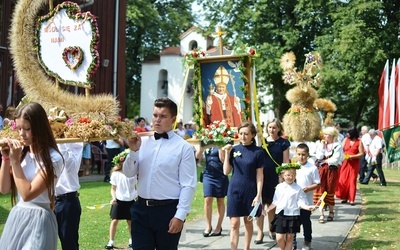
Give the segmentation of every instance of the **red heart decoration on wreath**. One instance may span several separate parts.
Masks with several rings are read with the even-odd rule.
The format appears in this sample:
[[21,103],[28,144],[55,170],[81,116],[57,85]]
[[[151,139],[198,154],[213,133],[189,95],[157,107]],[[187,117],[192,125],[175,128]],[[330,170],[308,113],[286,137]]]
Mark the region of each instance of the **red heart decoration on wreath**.
[[64,49],[63,52],[62,56],[64,61],[66,64],[66,66],[72,70],[74,70],[78,68],[82,63],[83,59],[83,50],[78,46],[69,46]]

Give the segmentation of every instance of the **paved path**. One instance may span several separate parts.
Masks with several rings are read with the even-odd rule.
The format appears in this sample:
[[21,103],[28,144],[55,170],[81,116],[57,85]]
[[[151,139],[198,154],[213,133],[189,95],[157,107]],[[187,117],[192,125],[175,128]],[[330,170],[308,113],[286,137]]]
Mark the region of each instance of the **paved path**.
[[[357,193],[355,207],[348,204],[341,204],[340,200],[336,200],[335,211],[335,216],[333,221],[322,224],[318,223],[319,212],[315,211],[311,217],[312,221],[313,235],[312,249],[317,250],[337,250],[344,241],[359,216],[361,208],[361,198],[359,193]],[[230,240],[229,231],[230,227],[229,218],[225,217],[222,226],[222,235],[217,237],[203,237],[202,234],[205,228],[205,218],[190,222],[185,225],[187,232],[182,234],[179,250],[207,249],[220,250],[230,250]],[[279,249],[275,242],[264,236],[264,243],[259,245],[251,244],[251,250]],[[103,181],[104,175],[92,174],[92,175],[79,177],[81,182]],[[244,237],[244,226],[241,222],[239,245],[239,249],[243,249]],[[302,231],[297,235],[298,249],[301,249],[303,241]],[[216,217],[216,213],[213,216],[213,224],[215,227]],[[256,230],[253,235],[252,242],[256,237]],[[329,214],[326,210],[325,217]],[[266,227],[265,234],[268,231]],[[253,228],[256,228],[255,223]]]
[[[319,214],[318,210],[314,212],[311,217],[312,221],[313,235],[312,249],[317,250],[336,250],[343,243],[358,217],[361,209],[361,198],[359,193],[357,193],[356,202],[355,200],[356,206],[351,206],[348,204],[341,204],[340,200],[336,200],[335,211],[335,216],[333,222],[326,222],[323,224],[318,223]],[[202,234],[205,228],[205,219],[200,219],[196,221],[187,223],[186,228],[186,233],[181,237],[181,241],[179,247],[180,250],[195,249],[230,250],[230,242],[229,229],[230,227],[229,218],[225,218],[222,225],[223,231],[221,236],[215,237],[203,237]],[[259,245],[251,244],[251,249],[256,250],[274,249],[279,249],[275,242],[264,236],[264,243]],[[239,245],[239,249],[243,249],[244,239],[244,226],[241,222]],[[302,231],[297,235],[298,249],[301,249],[303,241]],[[213,225],[215,225],[216,219],[216,213],[213,216]],[[252,241],[254,241],[256,237],[256,232],[254,232]],[[328,214],[327,210],[325,213],[325,219]],[[253,228],[256,228],[255,223]]]

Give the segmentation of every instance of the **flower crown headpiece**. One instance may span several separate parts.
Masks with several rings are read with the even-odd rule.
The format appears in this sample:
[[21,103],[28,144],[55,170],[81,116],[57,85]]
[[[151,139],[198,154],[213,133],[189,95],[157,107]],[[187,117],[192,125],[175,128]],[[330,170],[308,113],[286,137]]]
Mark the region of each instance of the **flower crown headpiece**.
[[128,149],[126,149],[117,155],[113,158],[112,163],[115,165],[122,163],[125,161],[127,155],[128,155],[130,151],[129,147]]
[[277,167],[276,169],[276,173],[279,174],[283,171],[289,169],[295,169],[297,170],[301,168],[301,166],[299,164],[295,163],[287,163],[285,164],[286,163],[282,164],[283,165]]

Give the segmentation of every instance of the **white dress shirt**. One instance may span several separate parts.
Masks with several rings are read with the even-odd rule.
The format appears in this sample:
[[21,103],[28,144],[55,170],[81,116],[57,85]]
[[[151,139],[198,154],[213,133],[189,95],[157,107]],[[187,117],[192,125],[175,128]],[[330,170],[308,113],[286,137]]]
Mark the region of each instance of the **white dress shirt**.
[[[301,169],[297,170],[296,173],[296,183],[302,188],[308,187],[314,184],[320,184],[320,178],[319,174],[318,169],[315,165],[309,162],[305,163],[307,164],[301,166]],[[310,191],[305,193],[307,200],[307,205],[313,205],[313,191]]]
[[64,164],[65,162],[64,168],[60,175],[56,184],[55,189],[55,194],[56,196],[76,191],[80,189],[79,178],[78,174],[81,165],[83,146],[82,141],[77,143],[71,143],[59,144],[58,146],[64,158]]
[[114,186],[116,186],[115,193],[116,199],[122,201],[131,201],[137,198],[136,184],[137,182],[137,176],[129,177],[128,177],[121,172],[123,171],[113,171],[110,178],[110,184]]
[[366,134],[362,135],[361,139],[362,145],[363,143],[364,150],[365,152],[363,153],[367,153],[372,140],[370,135],[368,134],[370,133],[364,133]]
[[272,204],[276,205],[276,214],[279,214],[283,209],[284,213],[283,214],[287,216],[293,216],[300,215],[300,206],[303,206],[307,204],[306,196],[302,189],[298,184],[294,182],[290,185],[285,182],[282,182],[276,186],[276,188]]
[[383,144],[383,139],[376,135],[372,141],[371,142],[370,147],[369,145],[369,150],[372,156],[372,157],[376,157],[382,150],[381,151]]
[[158,200],[173,199],[179,199],[175,216],[177,219],[185,220],[186,216],[190,211],[190,206],[195,193],[197,181],[197,174],[194,147],[176,134],[172,130],[168,132],[169,139],[163,139],[155,140],[153,136],[143,137],[140,149],[136,152],[131,151],[124,162],[123,167],[123,172],[126,176],[130,177],[138,175],[138,196],[145,199],[154,199]]

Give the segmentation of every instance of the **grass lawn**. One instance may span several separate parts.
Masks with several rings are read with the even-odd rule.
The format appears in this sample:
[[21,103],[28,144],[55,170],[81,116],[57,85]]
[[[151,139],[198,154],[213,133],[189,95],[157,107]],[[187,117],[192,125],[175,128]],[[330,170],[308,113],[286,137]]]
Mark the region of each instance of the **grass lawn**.
[[369,185],[359,185],[362,197],[362,209],[361,214],[350,233],[347,239],[341,249],[351,250],[366,249],[380,250],[389,249],[400,249],[397,239],[399,231],[400,217],[400,203],[399,199],[400,185],[400,171],[397,169],[384,169],[385,177],[387,181],[387,186],[383,187],[379,185],[379,182],[375,183],[370,182]]

